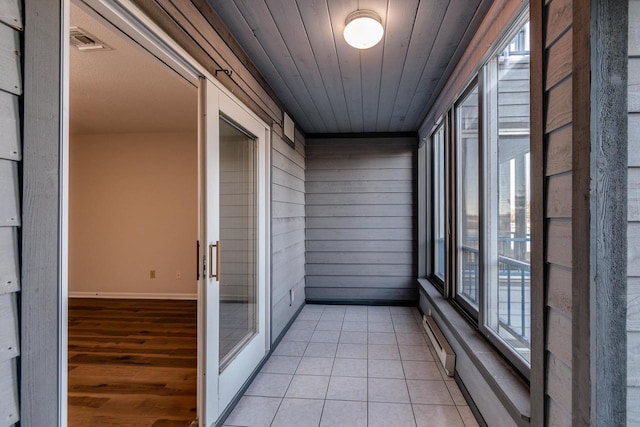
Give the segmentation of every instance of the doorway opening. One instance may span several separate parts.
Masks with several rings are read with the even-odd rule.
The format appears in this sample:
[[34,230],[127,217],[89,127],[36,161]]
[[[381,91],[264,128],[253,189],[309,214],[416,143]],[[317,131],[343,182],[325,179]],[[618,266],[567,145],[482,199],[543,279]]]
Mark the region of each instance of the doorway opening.
[[[61,376],[69,391],[61,399],[61,419],[71,425],[213,425],[247,386],[270,349],[270,128],[134,5],[112,0],[76,0],[70,7],[69,69],[63,83],[69,86],[68,145],[63,143],[63,175],[70,178],[62,196],[61,266],[63,295],[69,294],[60,311],[70,327],[62,333]],[[112,369],[111,364],[127,364],[141,369],[151,362],[162,362],[149,377],[126,369]],[[180,337],[195,346],[184,348],[173,341]],[[156,397],[169,398],[177,394],[185,399],[159,402]],[[189,368],[180,374],[166,375],[167,369]],[[139,400],[121,399],[122,409],[115,398],[128,394]],[[145,380],[131,388],[123,387],[139,378]],[[112,420],[110,416],[124,416],[125,420]],[[73,411],[81,408],[79,421]],[[155,346],[143,348],[151,340]]]
[[197,416],[198,379],[197,322],[198,270],[196,242],[198,238],[198,88],[117,29],[96,16],[84,6],[72,3],[70,16],[69,133],[69,230],[68,389],[68,426],[133,425],[188,426]]

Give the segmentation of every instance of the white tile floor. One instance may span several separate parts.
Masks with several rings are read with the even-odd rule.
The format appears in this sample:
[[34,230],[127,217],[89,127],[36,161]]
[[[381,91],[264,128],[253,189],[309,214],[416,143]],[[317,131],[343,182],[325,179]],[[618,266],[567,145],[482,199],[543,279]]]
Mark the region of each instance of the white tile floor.
[[417,309],[404,307],[306,305],[303,310],[227,420],[225,426],[357,427],[361,426],[466,427],[478,425],[454,380],[445,375],[423,331]]

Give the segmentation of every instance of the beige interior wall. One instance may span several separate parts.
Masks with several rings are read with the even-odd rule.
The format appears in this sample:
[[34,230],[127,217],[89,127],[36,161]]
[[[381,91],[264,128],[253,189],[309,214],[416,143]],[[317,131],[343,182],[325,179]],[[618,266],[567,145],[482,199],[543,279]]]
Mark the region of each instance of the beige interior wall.
[[[197,137],[195,133],[140,133],[130,134],[70,135],[69,293],[124,294],[161,297],[196,295],[197,185]],[[150,270],[155,270],[155,279],[150,278]]]

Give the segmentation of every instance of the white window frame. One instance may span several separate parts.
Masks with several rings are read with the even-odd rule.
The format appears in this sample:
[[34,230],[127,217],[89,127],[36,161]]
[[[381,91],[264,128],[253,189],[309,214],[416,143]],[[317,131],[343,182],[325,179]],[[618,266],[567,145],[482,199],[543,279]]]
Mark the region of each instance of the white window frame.
[[[430,163],[429,167],[431,172],[431,214],[433,219],[430,230],[433,241],[433,249],[430,254],[429,261],[431,276],[438,284],[442,290],[447,279],[446,250],[447,226],[447,187],[446,183],[447,179],[446,154],[446,127],[444,117],[438,121],[433,132],[429,138],[429,147],[428,145]],[[443,244],[445,245],[443,263],[444,264],[443,277],[438,276],[437,259],[437,255],[439,251],[437,244],[438,233],[436,231],[438,227],[437,220],[441,215],[444,222],[444,227]],[[436,162],[439,162],[438,153],[436,149],[436,140],[441,132],[441,139],[440,141],[442,153],[442,168],[436,168]],[[442,181],[442,200],[436,198],[439,193],[436,189]]]
[[[505,33],[502,39],[482,67],[479,74],[479,82],[481,102],[482,127],[481,146],[481,172],[483,187],[481,194],[481,209],[482,213],[481,230],[482,242],[480,259],[482,266],[480,283],[481,291],[480,311],[478,321],[478,327],[483,334],[517,369],[524,376],[529,380],[530,368],[530,363],[491,328],[490,324],[497,322],[498,313],[489,312],[489,307],[497,307],[496,295],[489,289],[494,280],[498,280],[497,273],[494,263],[497,265],[498,254],[491,245],[492,238],[497,228],[497,214],[494,210],[492,198],[496,191],[492,184],[498,171],[494,155],[490,151],[498,147],[493,140],[498,134],[498,124],[492,116],[492,112],[490,96],[496,95],[494,102],[497,106],[497,93],[487,88],[497,87],[498,79],[497,70],[492,70],[492,63],[509,44],[529,19],[529,9],[527,8],[514,22]],[[529,297],[529,307],[532,302]]]

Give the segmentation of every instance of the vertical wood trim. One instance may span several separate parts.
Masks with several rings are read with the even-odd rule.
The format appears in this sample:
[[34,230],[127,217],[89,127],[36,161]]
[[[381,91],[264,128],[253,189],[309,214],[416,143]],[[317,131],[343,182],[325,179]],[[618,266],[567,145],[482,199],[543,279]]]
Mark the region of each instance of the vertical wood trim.
[[590,366],[592,375],[591,384],[591,423],[595,426],[626,425],[626,389],[627,369],[627,336],[626,332],[627,282],[627,198],[628,130],[627,126],[628,2],[591,0],[590,41],[591,85],[590,89],[591,117],[590,133],[591,231],[590,278],[591,309]]
[[21,399],[21,423],[26,426],[44,426],[59,422],[60,377],[59,366],[59,302],[60,172],[60,154],[61,132],[60,126],[61,78],[61,53],[63,0],[45,2],[34,0],[25,0],[24,71],[24,144],[22,253],[21,338],[22,345],[20,389]]
[[531,287],[531,370],[530,375],[531,427],[543,427],[545,418],[545,309],[546,303],[545,246],[545,197],[544,192],[545,172],[544,89],[545,82],[544,73],[544,29],[543,15],[544,5],[542,0],[530,0],[530,11],[531,51],[530,74],[530,118],[531,128],[530,132],[531,162],[531,234],[532,238],[531,255],[531,282],[539,285]]
[[591,317],[590,256],[591,252],[590,213],[590,147],[591,143],[590,122],[590,8],[579,0],[573,0],[573,57],[572,120],[573,124],[572,147],[573,190],[572,195],[572,299],[573,303],[572,318],[572,424],[578,426],[591,424],[591,394]]

